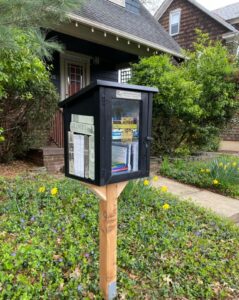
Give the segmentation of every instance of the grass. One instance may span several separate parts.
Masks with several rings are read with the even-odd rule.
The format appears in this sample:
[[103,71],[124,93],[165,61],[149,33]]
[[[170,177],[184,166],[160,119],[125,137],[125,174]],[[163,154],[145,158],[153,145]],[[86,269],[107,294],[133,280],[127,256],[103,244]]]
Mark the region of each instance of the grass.
[[180,159],[171,160],[165,159],[162,164],[160,168],[160,172],[161,174],[170,178],[173,178],[181,182],[212,190],[219,193],[239,199],[239,157],[231,156],[220,156],[213,159],[195,161]]
[[[178,201],[175,197],[139,183],[130,182],[119,201],[118,264],[118,299],[236,299],[239,295],[239,228],[233,224],[187,202]],[[20,178],[13,180],[0,179],[0,288],[0,299],[101,299],[98,284],[99,255],[98,250],[98,201],[93,194],[74,181],[40,177]]]

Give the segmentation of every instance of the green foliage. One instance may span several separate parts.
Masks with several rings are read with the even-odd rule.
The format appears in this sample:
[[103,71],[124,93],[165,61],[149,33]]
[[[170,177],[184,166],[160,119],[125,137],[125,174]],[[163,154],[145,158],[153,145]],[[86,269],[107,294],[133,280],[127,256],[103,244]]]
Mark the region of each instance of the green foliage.
[[229,121],[238,105],[236,98],[237,96],[237,68],[236,63],[229,55],[227,50],[218,41],[215,45],[208,41],[208,36],[199,34],[198,40],[195,44],[195,52],[187,52],[188,59],[180,65],[173,64],[168,56],[155,56],[148,58],[143,58],[140,63],[133,65],[133,74],[132,83],[158,87],[159,92],[154,99],[153,122],[153,134],[155,141],[153,147],[154,155],[165,154],[173,155],[178,148],[188,149],[187,151],[192,151],[206,147],[218,136],[221,128]]
[[[119,200],[118,259],[118,284],[119,298],[137,299],[236,299],[239,295],[238,283],[239,279],[239,230],[236,226],[189,203],[179,201],[167,193],[162,193],[142,183],[130,182]],[[74,181],[39,177],[32,178],[20,177],[12,181],[0,179],[1,188],[0,193],[0,299],[101,299],[98,286],[99,251],[98,218],[99,203],[93,194]],[[54,187],[58,187],[58,192],[54,197],[51,192]],[[166,202],[170,206],[168,210],[162,209]]]
[[18,50],[0,50],[0,126],[6,130],[3,133],[5,139],[0,147],[0,161],[6,161],[20,155],[31,147],[39,145],[41,146],[46,137],[45,131],[49,128],[51,118],[56,108],[58,97],[55,88],[51,82],[50,77],[50,72],[42,60],[34,53],[38,45],[26,35],[16,30],[14,31],[16,40],[18,44]]
[[69,20],[67,13],[75,10],[79,10],[81,4],[84,0],[66,0],[68,1],[56,0],[1,0],[0,7],[0,49],[12,49],[16,50],[19,46],[15,39],[14,33],[15,29],[21,30],[35,42],[38,44],[37,52],[44,56],[49,56],[49,50],[59,49],[59,45],[53,41],[45,42],[45,37],[42,33],[41,28],[51,29],[57,26],[62,22],[68,22]]
[[[18,128],[18,132],[11,133],[11,139],[6,141],[2,147],[5,138],[0,130],[0,160],[7,160],[25,149],[31,144],[32,136],[27,135],[27,141],[25,138],[23,148],[21,144],[27,131],[30,132],[38,128],[33,126],[40,123],[40,119],[42,116],[43,132],[49,121],[49,117],[55,105],[56,96],[54,88],[49,82],[50,77],[43,63],[38,59],[51,59],[51,55],[53,51],[62,51],[62,46],[53,38],[46,41],[46,33],[48,29],[56,28],[60,23],[69,21],[68,13],[80,8],[80,4],[85,0],[69,0],[65,1],[59,0],[1,0],[0,3],[0,110],[0,116],[3,115],[5,119],[0,119],[0,127],[3,122],[5,127],[6,138],[9,138],[9,127],[13,128],[13,122],[12,118],[16,117],[17,123],[14,129]],[[19,119],[19,114],[24,114],[25,121]],[[9,122],[7,114],[10,110],[12,108]],[[40,110],[38,116],[36,110],[38,107]],[[17,146],[15,153],[11,150]],[[52,104],[50,104],[50,98],[52,98]],[[9,104],[9,109],[5,109]],[[15,141],[12,137],[14,134]],[[44,113],[43,108],[46,110]]]
[[213,159],[194,161],[181,159],[169,160],[165,158],[160,168],[160,172],[161,174],[178,180],[182,182],[195,185],[200,187],[209,189],[230,196],[234,197],[239,199],[239,158],[232,156],[220,156],[217,158]]

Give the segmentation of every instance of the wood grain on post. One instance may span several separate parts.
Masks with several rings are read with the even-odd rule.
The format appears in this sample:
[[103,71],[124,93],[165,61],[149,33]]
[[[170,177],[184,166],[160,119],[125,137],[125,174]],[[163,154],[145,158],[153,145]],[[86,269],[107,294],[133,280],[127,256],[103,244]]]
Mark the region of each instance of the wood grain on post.
[[113,184],[106,187],[106,201],[102,200],[100,202],[100,287],[105,299],[108,300],[114,299],[116,296],[117,258],[117,197],[117,184]]
[[86,184],[100,199],[99,225],[100,237],[100,288],[104,296],[105,300],[110,300],[114,299],[117,295],[117,230],[118,213],[117,212],[117,200],[121,193],[124,189],[128,182],[120,182],[122,183],[112,184],[102,187]]
[[117,295],[117,235],[117,224],[118,220],[117,205],[117,200],[121,193],[124,189],[128,182],[121,182],[123,183],[111,184],[106,186],[106,201],[102,200],[100,202],[100,287],[105,299],[110,300],[114,299]]

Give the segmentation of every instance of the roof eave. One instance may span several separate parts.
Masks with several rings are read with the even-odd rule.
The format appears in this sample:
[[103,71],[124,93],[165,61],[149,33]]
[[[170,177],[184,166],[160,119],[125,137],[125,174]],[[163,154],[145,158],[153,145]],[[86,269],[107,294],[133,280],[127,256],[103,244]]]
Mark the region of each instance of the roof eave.
[[[187,1],[191,3],[191,4],[195,6],[206,14],[219,23],[230,31],[235,32],[237,32],[236,28],[235,28],[230,24],[217,15],[213,12],[211,12],[203,6],[196,1],[194,0],[185,0]],[[163,14],[168,8],[173,1],[174,0],[165,0],[156,12],[155,15],[154,15],[157,20],[159,20]]]
[[148,47],[150,47],[156,50],[157,51],[164,52],[176,57],[180,58],[185,59],[185,56],[182,54],[167,48],[158,44],[141,38],[123,31],[114,28],[106,25],[78,15],[73,13],[68,13],[68,17],[72,20],[90,26],[90,27],[99,29],[105,32],[107,32],[132,41],[136,43],[139,43]]

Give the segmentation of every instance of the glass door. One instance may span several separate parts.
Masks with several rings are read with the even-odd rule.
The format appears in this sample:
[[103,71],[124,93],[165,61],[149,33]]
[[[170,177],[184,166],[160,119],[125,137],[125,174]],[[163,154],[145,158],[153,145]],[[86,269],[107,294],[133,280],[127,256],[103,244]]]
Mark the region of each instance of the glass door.
[[121,175],[125,174],[139,171],[139,130],[140,126],[139,122],[140,112],[140,107],[141,101],[134,100],[114,99],[112,101],[112,175]]
[[66,96],[68,97],[73,95],[82,89],[85,85],[86,80],[85,79],[85,70],[83,65],[77,64],[73,62],[68,62],[67,60],[66,65],[66,72],[67,76],[66,81]]

